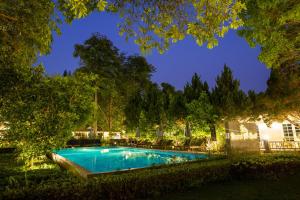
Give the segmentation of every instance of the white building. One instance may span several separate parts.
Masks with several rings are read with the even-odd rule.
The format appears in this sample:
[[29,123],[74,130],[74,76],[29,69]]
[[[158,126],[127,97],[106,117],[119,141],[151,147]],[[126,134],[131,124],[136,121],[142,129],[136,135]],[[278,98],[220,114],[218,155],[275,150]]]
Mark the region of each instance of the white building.
[[[250,148],[249,145],[250,145],[252,150],[254,148],[265,149],[266,141],[268,141],[269,148],[272,150],[300,150],[300,127],[295,124],[291,124],[290,122],[286,120],[282,122],[274,122],[269,125],[267,125],[263,120],[259,120],[254,122],[239,121],[235,121],[229,122],[229,133],[230,138],[233,148],[242,148],[240,149]],[[296,124],[300,125],[300,121]]]
[[[109,139],[109,138],[114,139],[121,139],[121,132],[111,132],[110,135],[108,131],[97,131],[97,133],[96,138]],[[91,134],[91,131],[76,131],[72,132],[74,138],[77,139],[86,139],[90,138]]]

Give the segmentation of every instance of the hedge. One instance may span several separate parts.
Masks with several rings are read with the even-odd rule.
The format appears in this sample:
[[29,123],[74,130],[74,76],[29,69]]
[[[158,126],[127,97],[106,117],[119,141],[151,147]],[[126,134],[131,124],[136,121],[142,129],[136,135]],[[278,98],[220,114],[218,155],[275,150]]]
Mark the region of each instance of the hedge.
[[136,199],[156,197],[164,193],[175,191],[183,191],[189,188],[198,187],[209,182],[224,181],[234,179],[265,178],[270,178],[275,179],[288,173],[293,173],[300,169],[300,161],[299,157],[287,157],[281,156],[269,158],[265,157],[241,158],[231,160],[227,159],[199,161],[188,163],[178,164],[170,166],[158,167],[151,169],[146,169],[122,174],[108,175],[103,175],[86,180],[81,180],[73,178],[53,180],[36,185],[20,188],[12,188],[5,191],[0,199],[54,199],[120,199]]

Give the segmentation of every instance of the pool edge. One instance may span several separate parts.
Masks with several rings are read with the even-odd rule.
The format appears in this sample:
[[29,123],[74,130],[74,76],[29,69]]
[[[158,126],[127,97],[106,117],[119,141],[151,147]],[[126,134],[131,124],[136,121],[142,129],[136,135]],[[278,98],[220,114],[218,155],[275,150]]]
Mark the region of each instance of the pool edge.
[[[104,172],[93,172],[89,171],[83,167],[58,154],[52,152],[51,156],[52,160],[65,169],[69,170],[71,172],[77,176],[86,179],[99,176],[99,175],[120,174],[126,173],[129,172],[137,171],[154,168],[159,168],[165,166],[176,164],[180,164],[179,163],[165,164],[149,166],[149,167],[134,168]],[[203,152],[182,151],[171,150],[153,149],[141,148],[137,148],[139,149],[154,150],[156,150],[164,152],[172,152],[192,154],[200,154],[208,156],[205,159],[209,158],[211,156]],[[186,162],[181,162],[183,163],[194,162],[199,160],[193,160]],[[134,148],[136,147],[124,147],[126,148]],[[125,146],[117,146],[119,147],[123,147]]]
[[91,176],[92,173],[79,165],[55,153],[52,153],[51,156],[52,160],[60,166],[67,170],[68,170],[73,173],[77,176],[81,177],[82,178],[86,179]]

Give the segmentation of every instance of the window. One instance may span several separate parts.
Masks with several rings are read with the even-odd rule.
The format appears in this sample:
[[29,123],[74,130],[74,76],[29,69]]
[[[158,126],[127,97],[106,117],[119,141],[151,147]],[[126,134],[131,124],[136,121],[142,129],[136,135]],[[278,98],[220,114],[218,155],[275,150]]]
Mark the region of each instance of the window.
[[300,124],[296,124],[298,125],[295,125],[295,132],[297,137],[300,138]]
[[291,124],[283,124],[283,127],[284,137],[286,141],[294,141],[293,131],[292,126]]

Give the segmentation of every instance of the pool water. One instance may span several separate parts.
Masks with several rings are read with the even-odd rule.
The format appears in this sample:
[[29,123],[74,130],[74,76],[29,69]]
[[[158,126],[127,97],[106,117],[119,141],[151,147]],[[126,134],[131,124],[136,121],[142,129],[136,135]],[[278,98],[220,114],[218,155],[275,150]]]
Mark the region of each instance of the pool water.
[[132,148],[126,147],[81,147],[79,148],[73,148],[63,149],[55,151],[55,153],[80,166],[92,173],[113,172],[115,171],[149,167],[159,165],[175,163],[185,162],[198,159],[202,159],[207,158],[207,155],[203,154],[185,153],[183,152],[165,151],[149,149]]

